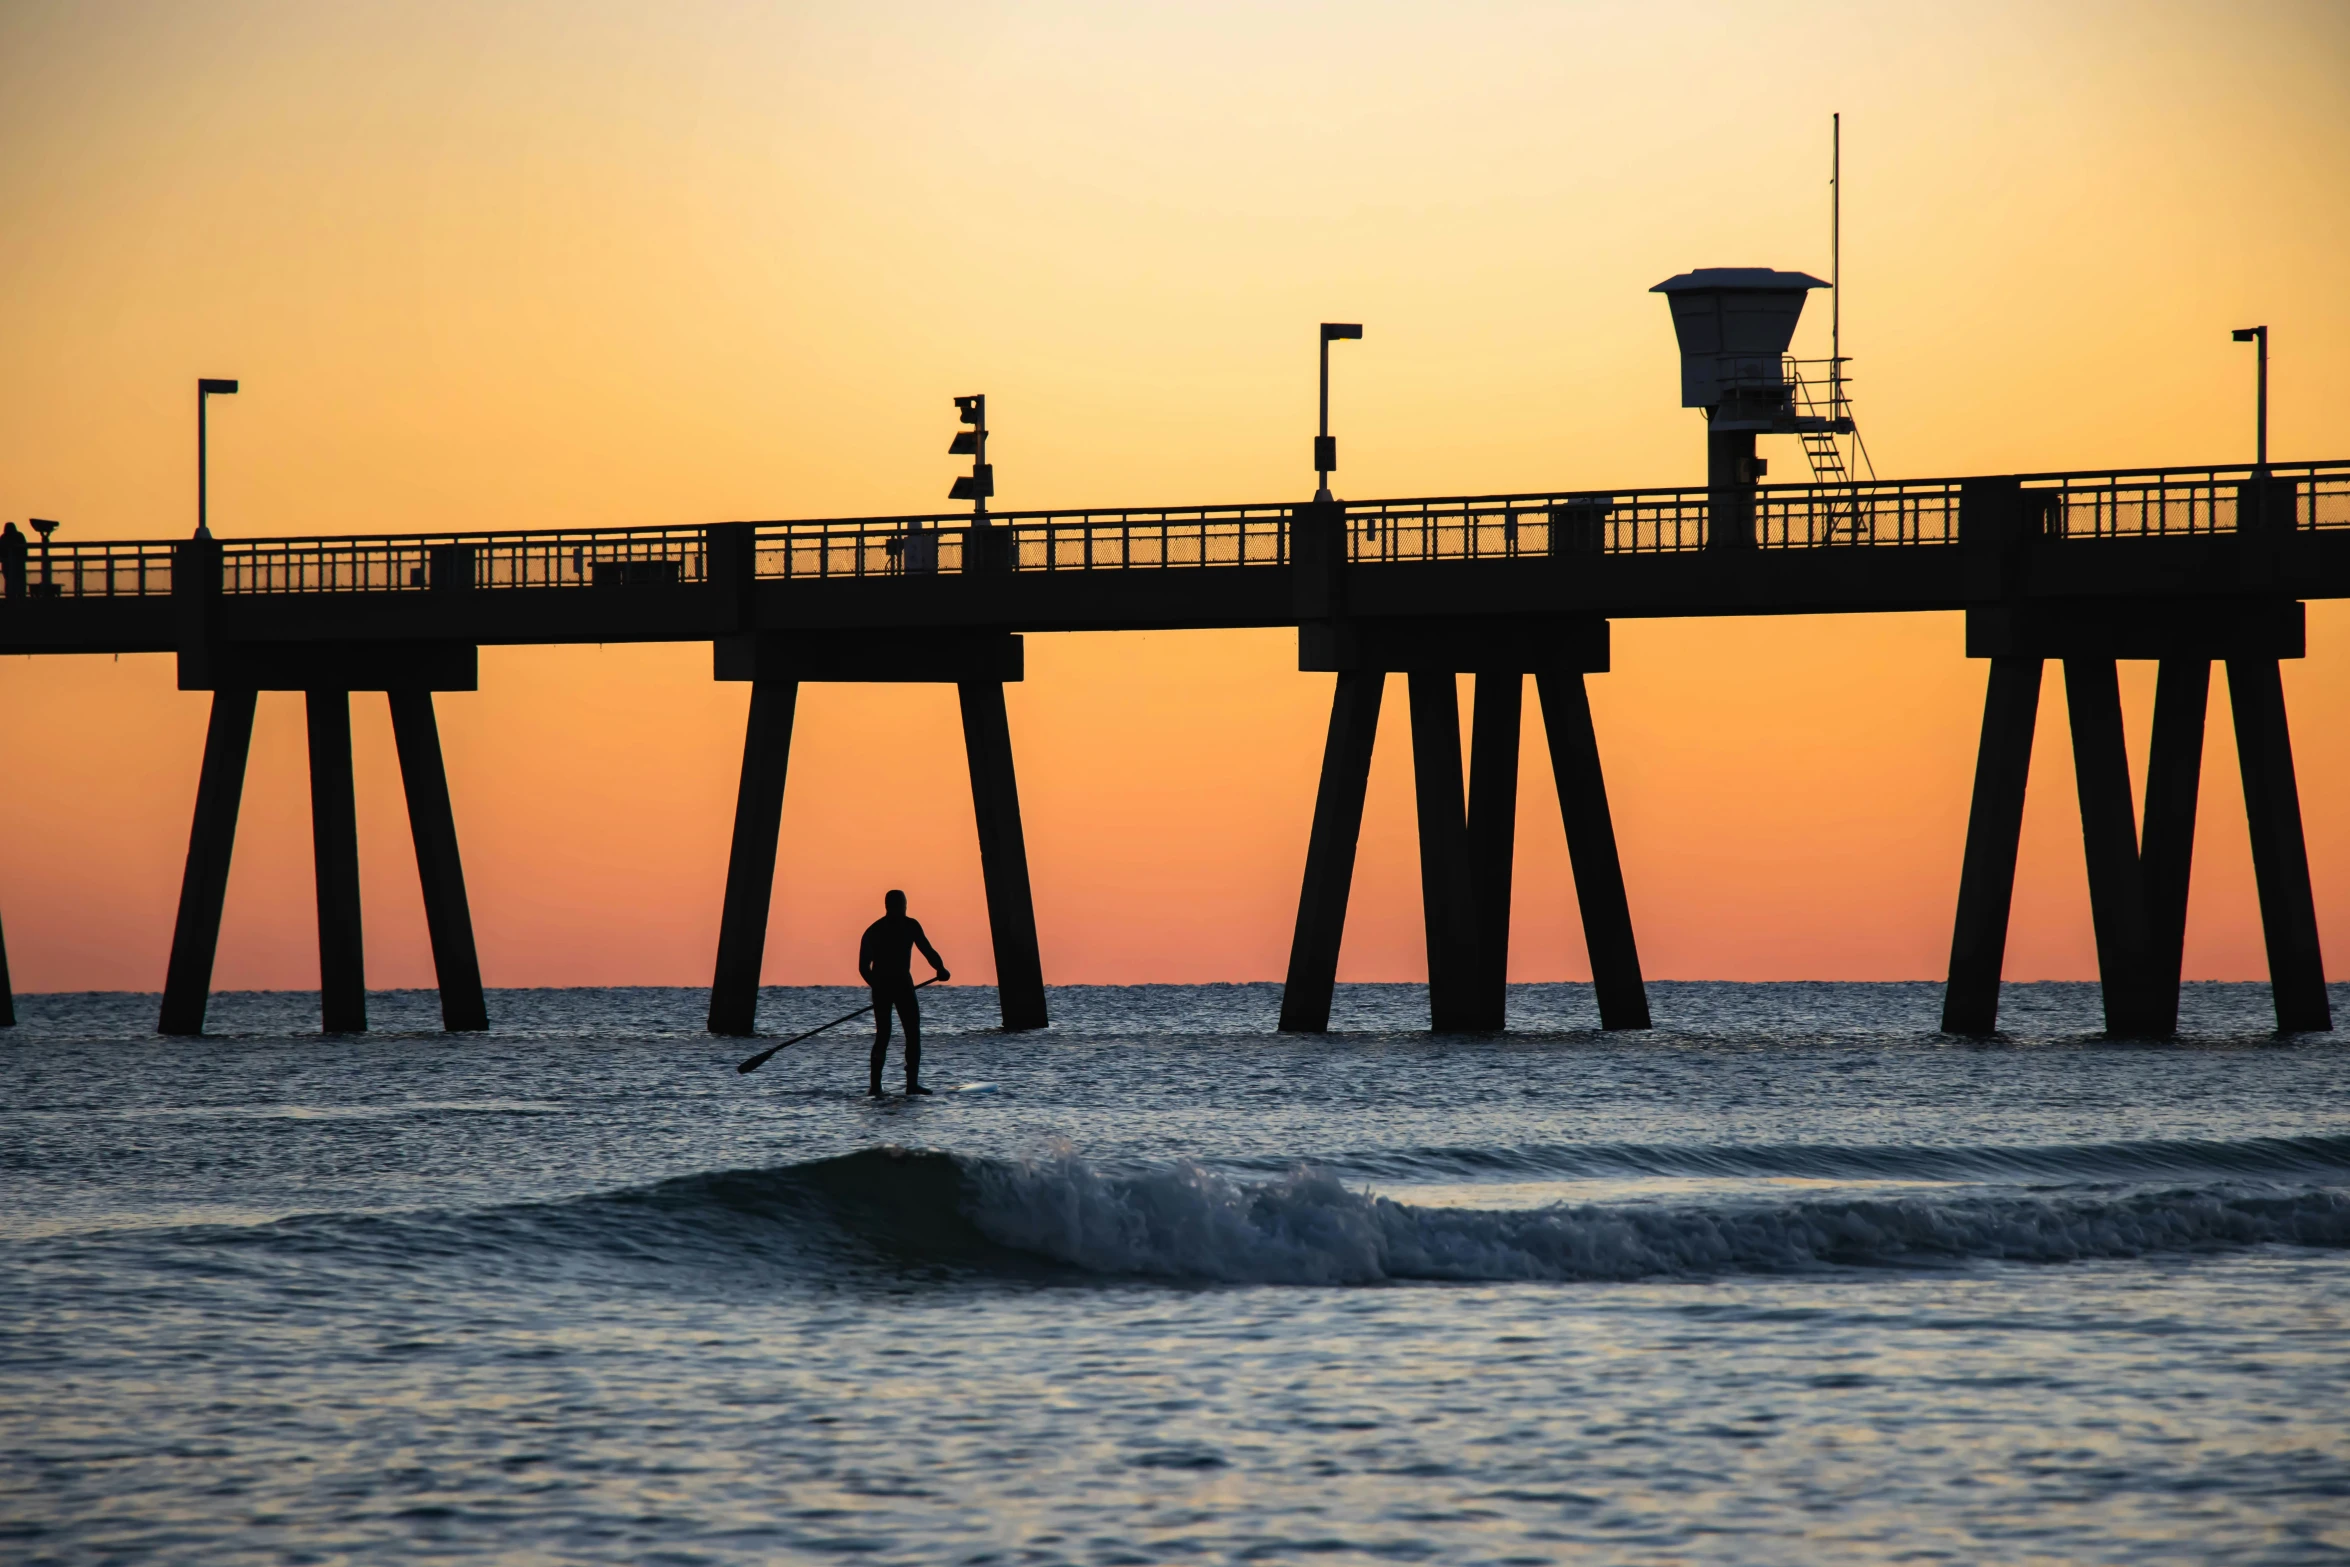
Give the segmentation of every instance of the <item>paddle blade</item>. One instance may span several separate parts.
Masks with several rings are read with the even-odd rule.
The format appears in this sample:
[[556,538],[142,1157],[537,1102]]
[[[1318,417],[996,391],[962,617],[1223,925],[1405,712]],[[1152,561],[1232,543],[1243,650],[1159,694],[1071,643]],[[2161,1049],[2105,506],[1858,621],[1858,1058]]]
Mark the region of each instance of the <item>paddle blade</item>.
[[777,1046],[762,1052],[739,1063],[736,1069],[739,1074],[747,1074],[756,1070],[767,1062],[782,1046]]

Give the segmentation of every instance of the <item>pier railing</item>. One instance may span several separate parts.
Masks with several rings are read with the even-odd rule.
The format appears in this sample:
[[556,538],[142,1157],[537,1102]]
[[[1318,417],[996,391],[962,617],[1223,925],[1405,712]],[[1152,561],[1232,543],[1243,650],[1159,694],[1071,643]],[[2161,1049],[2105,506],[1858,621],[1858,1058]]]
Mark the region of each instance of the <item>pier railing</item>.
[[[1710,545],[1717,499],[1738,509],[1754,547],[1775,552],[1949,544],[1960,536],[1960,479],[1762,486],[1722,498],[1701,487],[1345,502],[1348,559],[1361,564],[1696,552]],[[1003,571],[1161,570],[1285,564],[1296,505],[1267,505],[1002,512],[980,527],[966,514],[754,522],[756,571],[764,581]],[[710,577],[710,528],[693,526],[220,540],[220,590],[233,595],[527,588],[617,589],[698,584]],[[2020,481],[2046,535],[2077,541],[2234,533],[2257,513],[2271,529],[2350,529],[2350,461],[2269,466],[2265,491],[2250,466],[2027,474]],[[36,598],[137,598],[171,594],[178,546],[168,540],[59,543],[27,552],[25,592]]]

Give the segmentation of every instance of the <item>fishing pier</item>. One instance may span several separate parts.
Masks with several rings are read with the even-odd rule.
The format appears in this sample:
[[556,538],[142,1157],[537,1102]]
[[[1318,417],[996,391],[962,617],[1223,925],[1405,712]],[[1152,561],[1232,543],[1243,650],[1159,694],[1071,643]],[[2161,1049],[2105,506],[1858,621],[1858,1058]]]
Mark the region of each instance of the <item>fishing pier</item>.
[[[751,1034],[799,688],[804,682],[942,682],[958,688],[1004,1027],[1039,1028],[1048,1016],[1003,686],[1023,678],[1023,636],[1053,632],[1294,627],[1300,669],[1337,675],[1283,998],[1283,1030],[1327,1028],[1376,725],[1390,675],[1403,674],[1409,706],[1432,1027],[1474,1032],[1503,1026],[1521,720],[1528,676],[1541,705],[1603,1027],[1641,1029],[1650,1019],[1585,680],[1610,668],[1610,622],[1655,617],[1964,612],[1967,656],[1987,662],[1987,696],[1952,940],[1944,1028],[1969,1035],[1994,1031],[2027,772],[2046,665],[2062,664],[2107,1026],[2119,1036],[2174,1032],[2197,792],[2213,665],[2225,664],[2279,1030],[2331,1027],[2278,663],[2305,655],[2304,602],[2350,596],[2350,461],[1885,481],[1815,464],[1810,483],[1766,483],[1754,435],[1849,431],[1839,399],[1808,413],[1783,353],[1808,278],[1745,269],[1699,273],[1670,297],[1683,348],[1684,402],[1708,413],[1706,486],[1413,499],[990,513],[982,405],[958,513],[589,530],[57,543],[45,537],[13,571],[0,610],[0,653],[174,654],[181,687],[213,698],[159,1026],[167,1035],[202,1032],[258,691],[303,691],[307,709],[324,1027],[366,1026],[348,694],[388,692],[447,1028],[488,1025],[433,704],[436,692],[475,690],[482,646],[707,641],[714,676],[753,688],[708,1016],[713,1033]],[[2144,813],[2133,799],[2115,670],[2121,658],[2160,661]],[[1460,674],[1476,678],[1465,768],[1456,692]]]

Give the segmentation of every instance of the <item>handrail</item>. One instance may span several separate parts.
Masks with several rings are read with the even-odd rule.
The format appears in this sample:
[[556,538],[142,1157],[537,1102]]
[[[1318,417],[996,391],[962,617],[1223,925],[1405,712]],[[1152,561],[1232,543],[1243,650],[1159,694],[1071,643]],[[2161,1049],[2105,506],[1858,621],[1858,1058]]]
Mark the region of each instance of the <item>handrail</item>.
[[[996,513],[981,527],[966,513],[752,521],[737,524],[230,539],[217,541],[221,592],[245,594],[690,585],[709,581],[715,529],[748,528],[756,577],[768,580],[1021,571],[1155,570],[1286,564],[1296,503],[1152,508],[1075,508]],[[1699,485],[1654,489],[1553,491],[1342,502],[1349,560],[1364,565],[1568,555],[1685,553],[1710,544],[1714,493]],[[2261,471],[2244,464],[2197,467],[2093,470],[2012,475],[2037,505],[2044,533],[2073,540],[2231,533]],[[1766,550],[1902,547],[1956,542],[1963,479],[1761,485],[1741,494],[1755,547]],[[129,540],[62,543],[28,550],[23,590],[34,598],[151,598],[172,592],[179,542]],[[2350,460],[2268,465],[2276,525],[2298,531],[2350,528]]]

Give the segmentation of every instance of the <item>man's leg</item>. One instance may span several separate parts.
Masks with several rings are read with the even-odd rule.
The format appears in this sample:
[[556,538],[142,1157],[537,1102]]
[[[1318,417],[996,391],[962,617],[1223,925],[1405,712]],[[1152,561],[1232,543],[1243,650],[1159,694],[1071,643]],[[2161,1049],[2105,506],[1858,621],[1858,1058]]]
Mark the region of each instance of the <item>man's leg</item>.
[[919,1001],[910,983],[899,994],[897,1003],[906,1038],[906,1070],[907,1090],[908,1094],[929,1093],[920,1085],[919,1076],[921,1055]]
[[869,1075],[869,1095],[878,1096],[883,1092],[882,1079],[890,1033],[890,1010],[892,998],[888,992],[877,989],[873,992],[873,1010],[875,1021],[875,1037],[870,1056]]

